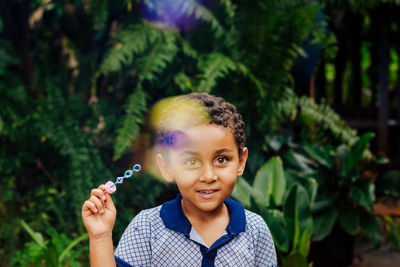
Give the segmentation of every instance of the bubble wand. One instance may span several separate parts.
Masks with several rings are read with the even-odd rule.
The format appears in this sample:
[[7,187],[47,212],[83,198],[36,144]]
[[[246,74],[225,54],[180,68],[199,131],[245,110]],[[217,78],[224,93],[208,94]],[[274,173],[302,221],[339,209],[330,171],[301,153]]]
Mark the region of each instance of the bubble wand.
[[122,184],[125,178],[126,179],[132,177],[133,173],[135,172],[139,172],[141,169],[142,168],[140,164],[135,164],[132,169],[133,170],[126,170],[124,174],[124,176],[118,177],[117,178],[115,182],[109,181],[104,185],[104,189],[107,193],[111,194],[115,192],[117,190],[116,185],[118,184]]

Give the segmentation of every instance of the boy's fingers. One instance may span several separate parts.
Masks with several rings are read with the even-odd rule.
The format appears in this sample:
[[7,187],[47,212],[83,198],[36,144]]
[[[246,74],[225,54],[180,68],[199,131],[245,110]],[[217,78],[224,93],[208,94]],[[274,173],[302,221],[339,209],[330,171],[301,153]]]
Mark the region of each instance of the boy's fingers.
[[96,196],[103,201],[107,200],[106,199],[106,198],[105,194],[103,190],[99,188],[95,189],[94,188],[91,192],[91,196],[92,195]]
[[93,203],[99,211],[101,213],[105,212],[104,211],[104,207],[102,201],[96,196],[94,196],[92,195],[89,200],[89,201]]
[[98,210],[95,205],[91,201],[87,200],[84,204],[82,208],[82,213],[97,213],[98,211]]

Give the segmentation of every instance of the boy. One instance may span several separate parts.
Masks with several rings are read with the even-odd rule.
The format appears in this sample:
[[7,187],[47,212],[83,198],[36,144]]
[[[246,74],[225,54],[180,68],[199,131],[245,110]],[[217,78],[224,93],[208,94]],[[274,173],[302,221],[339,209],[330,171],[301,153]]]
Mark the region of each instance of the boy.
[[[157,140],[159,151],[156,156],[156,162],[164,179],[168,182],[175,182],[180,192],[176,199],[154,208],[142,211],[134,218],[125,231],[113,256],[112,231],[116,215],[116,211],[110,195],[103,192],[103,186],[92,190],[90,199],[85,202],[82,208],[82,216],[84,224],[89,234],[91,266],[156,266],[273,266],[277,264],[274,244],[268,227],[260,216],[244,209],[241,204],[228,198],[233,191],[237,178],[243,174],[248,153],[245,143],[244,123],[233,105],[226,102],[221,98],[202,93],[193,93],[176,98],[180,100],[185,99],[201,105],[207,116],[196,115],[191,124],[180,124],[180,126],[159,126]],[[169,115],[160,117],[168,118],[172,124],[179,119]],[[169,105],[167,109],[175,109],[183,105],[179,104]]]

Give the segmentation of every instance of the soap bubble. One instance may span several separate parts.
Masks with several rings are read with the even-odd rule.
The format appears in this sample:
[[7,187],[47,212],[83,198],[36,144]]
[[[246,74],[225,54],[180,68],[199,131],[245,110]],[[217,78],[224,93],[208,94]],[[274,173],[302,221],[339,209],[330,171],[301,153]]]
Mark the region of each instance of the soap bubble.
[[200,22],[195,16],[195,10],[198,5],[201,4],[201,1],[189,0],[144,0],[142,3],[141,13],[143,17],[154,25],[161,28],[168,29],[178,29],[182,31],[186,32],[199,24]]
[[156,155],[169,150],[170,149],[177,149],[187,144],[187,137],[185,133],[189,128],[210,123],[211,119],[204,105],[196,100],[190,99],[184,96],[177,96],[164,99],[156,103],[152,108],[148,119],[153,138],[153,145],[146,157],[146,171],[157,178],[161,178],[161,175],[155,162]]

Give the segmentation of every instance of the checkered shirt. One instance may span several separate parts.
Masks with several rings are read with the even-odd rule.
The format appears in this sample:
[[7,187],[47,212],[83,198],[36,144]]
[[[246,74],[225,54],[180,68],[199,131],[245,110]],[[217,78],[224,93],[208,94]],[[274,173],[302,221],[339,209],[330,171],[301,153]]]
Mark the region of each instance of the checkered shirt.
[[141,211],[132,221],[126,229],[115,252],[115,258],[118,266],[124,267],[129,266],[183,266],[188,267],[203,266],[266,266],[270,267],[277,266],[275,247],[269,229],[261,216],[244,209],[242,205],[235,201],[228,198],[225,202],[230,214],[230,221],[224,234],[208,249],[198,238],[193,238],[193,233],[191,225],[181,209],[181,195],[179,194],[176,199],[157,207]]

